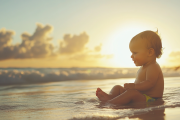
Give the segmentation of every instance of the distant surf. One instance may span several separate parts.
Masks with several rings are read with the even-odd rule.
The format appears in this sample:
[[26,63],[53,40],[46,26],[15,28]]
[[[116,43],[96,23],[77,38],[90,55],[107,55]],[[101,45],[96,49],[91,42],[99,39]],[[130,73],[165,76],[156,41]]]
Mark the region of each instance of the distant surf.
[[[62,81],[73,80],[89,80],[108,79],[128,78],[134,78],[136,74],[138,69],[136,68],[0,68],[0,85],[4,85],[21,84],[39,83],[50,82]],[[164,68],[162,69],[163,71],[164,77],[176,77],[180,76],[180,69],[176,70],[176,71],[172,69],[168,68]]]

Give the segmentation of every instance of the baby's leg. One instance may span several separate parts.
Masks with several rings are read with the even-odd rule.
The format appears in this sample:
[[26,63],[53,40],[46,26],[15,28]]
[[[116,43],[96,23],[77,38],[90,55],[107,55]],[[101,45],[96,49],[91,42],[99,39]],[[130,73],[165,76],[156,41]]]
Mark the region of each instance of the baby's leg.
[[109,94],[111,97],[112,98],[113,98],[125,92],[127,90],[123,89],[125,88],[119,85],[115,85],[117,86],[114,86],[111,90]]
[[145,102],[146,101],[146,97],[138,91],[136,90],[131,89],[127,90],[123,93],[116,97],[108,101],[110,103],[122,105],[126,104],[130,102]]
[[121,86],[119,85],[115,85],[117,86],[114,86],[111,90],[109,94],[106,93],[99,88],[97,88],[96,95],[99,99],[101,101],[107,101],[114,98],[115,97],[123,93],[124,91],[125,93],[125,89]]

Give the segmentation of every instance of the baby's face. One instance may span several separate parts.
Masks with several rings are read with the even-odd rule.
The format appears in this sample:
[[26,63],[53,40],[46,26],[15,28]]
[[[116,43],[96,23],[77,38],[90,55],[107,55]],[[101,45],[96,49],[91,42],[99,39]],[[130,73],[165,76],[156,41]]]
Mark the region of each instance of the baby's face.
[[141,66],[147,63],[148,57],[148,50],[146,41],[140,38],[136,39],[130,42],[129,47],[132,54],[131,57],[134,62],[136,66]]

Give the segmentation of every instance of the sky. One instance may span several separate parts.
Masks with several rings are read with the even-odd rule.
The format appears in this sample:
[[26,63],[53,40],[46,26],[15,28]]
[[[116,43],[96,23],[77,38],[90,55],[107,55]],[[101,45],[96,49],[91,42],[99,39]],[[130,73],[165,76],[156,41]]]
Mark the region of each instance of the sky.
[[0,0],[0,12],[1,16],[0,25],[0,67],[136,67],[131,58],[131,53],[129,49],[129,42],[133,36],[143,31],[148,30],[156,31],[158,28],[158,32],[162,40],[163,50],[163,54],[161,58],[156,61],[163,67],[180,66],[180,42],[179,38],[180,24],[180,13],[179,15],[180,7],[180,1],[176,0],[153,0],[149,1],[137,0],[110,0],[51,0],[18,0],[18,2],[14,0]]

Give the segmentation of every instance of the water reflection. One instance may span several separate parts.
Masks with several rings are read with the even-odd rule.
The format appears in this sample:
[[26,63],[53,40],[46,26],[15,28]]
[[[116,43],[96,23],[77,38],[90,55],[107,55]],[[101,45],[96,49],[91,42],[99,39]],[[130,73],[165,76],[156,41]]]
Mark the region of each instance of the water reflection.
[[126,117],[122,117],[120,116],[115,118],[118,120],[130,119],[131,120],[165,120],[165,108],[163,107],[164,103],[165,103],[163,99],[158,99],[157,101],[148,103],[144,102],[146,103],[130,103],[126,105],[118,105],[108,104],[104,102],[100,102],[99,105],[97,105],[98,108],[103,109],[103,108],[110,109],[114,109],[119,111],[120,113],[121,111],[122,110],[126,110],[124,109],[135,111],[131,113],[136,115],[134,115],[129,117],[124,118]]
[[165,120],[165,108],[162,109],[150,111],[147,113],[133,116],[129,117],[130,120],[134,118],[137,118],[141,120]]
[[[77,81],[67,81],[56,83],[31,84],[31,85],[5,86],[0,89],[0,113],[1,119],[47,119],[74,120],[75,115],[76,119],[87,120],[88,117],[92,120],[95,118],[102,120],[104,119],[117,120],[127,119],[134,120],[165,120],[174,115],[178,116],[179,114],[177,113],[180,109],[175,109],[174,106],[176,107],[180,106],[178,102],[179,102],[179,95],[180,87],[166,87],[164,95],[163,100],[160,99],[155,102],[146,104],[147,103],[141,104],[130,104],[122,106],[108,106],[96,100],[95,91],[97,87],[102,87],[103,90],[109,92],[112,87],[117,84],[121,85],[126,82],[130,82],[134,79],[124,79],[120,80],[99,80],[85,81],[81,80]],[[173,82],[168,81],[168,85],[172,83]],[[166,102],[164,105],[164,101]],[[170,111],[170,107],[172,108]],[[129,118],[126,117],[129,116]]]

